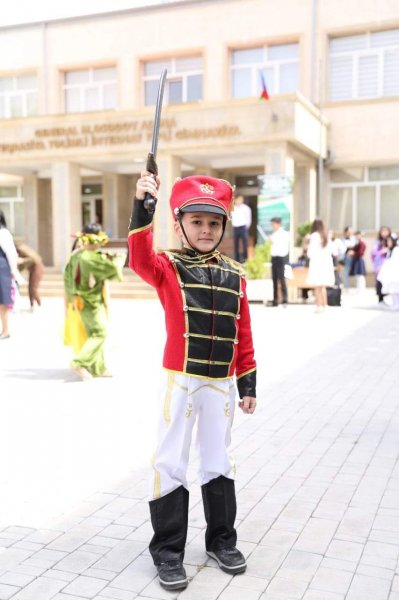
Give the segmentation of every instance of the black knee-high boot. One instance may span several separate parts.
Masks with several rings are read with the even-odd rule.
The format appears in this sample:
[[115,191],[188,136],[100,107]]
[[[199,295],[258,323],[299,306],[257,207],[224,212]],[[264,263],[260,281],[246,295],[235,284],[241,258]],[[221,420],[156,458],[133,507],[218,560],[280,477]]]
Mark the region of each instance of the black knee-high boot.
[[187,535],[188,517],[189,492],[181,485],[179,488],[158,499],[150,501],[150,512],[154,535],[149,545],[150,552],[158,571],[160,583],[164,588],[169,590],[184,589],[188,583],[183,564],[184,553]]
[[234,526],[236,515],[236,501],[234,480],[227,478],[223,476],[219,476],[201,487],[202,493],[205,517],[207,524],[205,539],[207,554],[216,560],[222,570],[232,574],[243,573],[246,569],[246,563],[243,556],[236,547],[237,535]]

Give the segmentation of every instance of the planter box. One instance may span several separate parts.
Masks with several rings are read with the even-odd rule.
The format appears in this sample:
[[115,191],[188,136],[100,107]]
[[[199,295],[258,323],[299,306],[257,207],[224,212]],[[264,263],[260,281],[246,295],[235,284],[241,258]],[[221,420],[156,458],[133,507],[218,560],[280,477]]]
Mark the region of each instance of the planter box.
[[249,302],[266,302],[273,299],[273,288],[271,279],[246,279],[247,289],[247,294]]

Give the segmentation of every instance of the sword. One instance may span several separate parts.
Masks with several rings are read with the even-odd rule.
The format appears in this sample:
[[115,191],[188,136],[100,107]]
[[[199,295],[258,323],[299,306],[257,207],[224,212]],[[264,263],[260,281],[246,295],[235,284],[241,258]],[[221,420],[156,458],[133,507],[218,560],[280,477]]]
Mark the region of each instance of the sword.
[[[154,179],[158,174],[158,169],[156,161],[160,124],[162,107],[163,96],[167,72],[166,67],[162,72],[159,82],[158,94],[157,98],[153,130],[151,149],[147,157],[146,170],[154,175]],[[153,214],[155,210],[157,200],[149,193],[147,191],[144,201],[144,206],[149,214]]]

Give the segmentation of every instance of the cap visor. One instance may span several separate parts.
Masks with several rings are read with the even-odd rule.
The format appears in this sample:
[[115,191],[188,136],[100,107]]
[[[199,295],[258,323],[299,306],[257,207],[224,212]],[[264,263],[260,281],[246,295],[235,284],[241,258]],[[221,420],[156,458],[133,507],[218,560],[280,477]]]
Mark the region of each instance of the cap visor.
[[191,204],[179,210],[184,213],[189,213],[204,212],[217,214],[227,217],[226,212],[222,208],[215,206],[207,204]]

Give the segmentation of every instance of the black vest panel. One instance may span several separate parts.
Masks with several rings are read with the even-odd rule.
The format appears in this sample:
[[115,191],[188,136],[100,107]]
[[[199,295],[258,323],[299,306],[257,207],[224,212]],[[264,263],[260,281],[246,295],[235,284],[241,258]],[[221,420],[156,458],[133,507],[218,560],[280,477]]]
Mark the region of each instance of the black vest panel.
[[183,308],[186,324],[186,357],[185,372],[194,375],[210,378],[219,378],[228,377],[235,347],[238,343],[236,321],[239,317],[240,301],[243,294],[241,290],[241,282],[242,274],[239,268],[219,256],[217,262],[199,262],[185,261],[185,256],[175,253],[173,259],[179,283],[182,290]]

